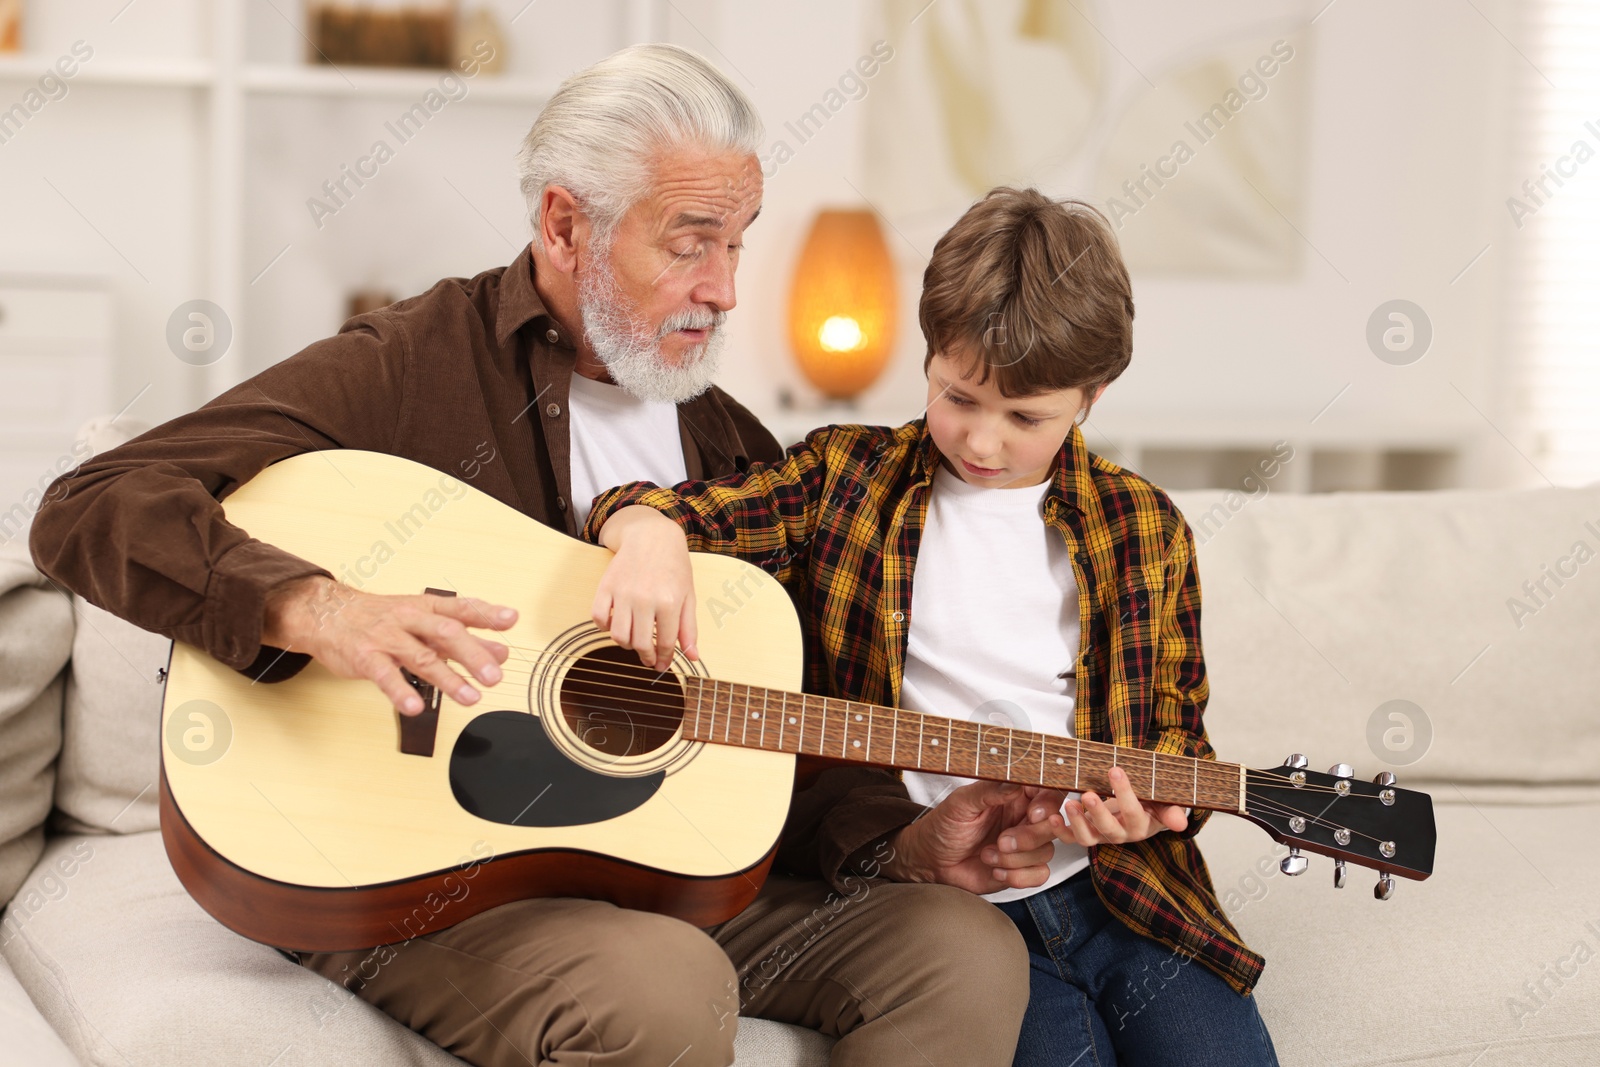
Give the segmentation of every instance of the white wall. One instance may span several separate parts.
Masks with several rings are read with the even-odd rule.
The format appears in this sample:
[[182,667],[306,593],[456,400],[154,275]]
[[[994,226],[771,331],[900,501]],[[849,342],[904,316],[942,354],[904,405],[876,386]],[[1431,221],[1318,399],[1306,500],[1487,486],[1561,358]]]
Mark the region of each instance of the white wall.
[[[1337,0],[1308,32],[1311,88],[1307,205],[1298,224],[1309,240],[1298,275],[1278,281],[1216,282],[1138,277],[1135,363],[1095,413],[1108,432],[1139,419],[1308,420],[1349,384],[1318,425],[1454,427],[1479,443],[1469,482],[1521,481],[1527,472],[1484,416],[1514,436],[1501,331],[1508,247],[1507,98],[1521,59],[1504,37],[1518,33],[1512,4]],[[452,104],[339,214],[314,227],[304,201],[365,147],[401,101],[273,98],[248,104],[246,210],[240,271],[246,283],[287,244],[291,250],[251,286],[237,315],[245,371],[253,371],[338,328],[346,289],[371,283],[409,294],[446,275],[467,275],[510,261],[527,236],[511,156],[533,114],[516,104]],[[132,414],[156,422],[186,409],[202,394],[202,375],[168,353],[162,334],[169,311],[206,288],[207,120],[201,92],[179,88],[125,89],[82,83],[41,112],[0,155],[0,271],[98,271],[115,285],[119,356],[113,395],[126,401],[150,384]],[[786,350],[785,305],[790,273],[811,215],[821,206],[860,203],[863,105],[850,103],[768,181],[764,214],[748,236],[724,384],[761,415],[775,414],[779,385],[805,392]],[[674,0],[657,20],[666,38],[700,49],[752,94],[775,140],[785,122],[808,109],[868,47],[877,20],[874,0],[820,0],[802,5],[725,0]],[[111,21],[126,0],[29,5],[29,52],[54,57],[79,38],[93,43],[96,63],[150,56],[205,58],[211,37],[207,6],[196,0],[141,0]],[[512,73],[556,78],[611,51],[631,24],[627,4],[540,0],[512,26]],[[904,284],[902,334],[894,365],[860,403],[869,417],[911,417],[922,408],[921,340],[914,323],[922,261],[906,242],[890,234]],[[1377,361],[1363,341],[1367,314],[1392,296],[1419,302],[1434,321],[1434,347],[1420,363],[1398,368]],[[1144,0],[1086,9],[1134,63],[1170,44],[1174,4]],[[276,8],[298,17],[298,4],[251,0],[246,19],[252,60],[296,60],[302,45]],[[925,252],[956,211],[945,217],[890,220]],[[1237,16],[1237,4],[1187,6],[1191,18]],[[25,84],[0,79],[0,101],[10,102]],[[503,23],[524,6],[522,0],[496,2]],[[1491,250],[1451,284],[1485,244]]]
[[[146,390],[129,415],[147,420],[165,418],[185,410],[198,372],[173,357],[163,341],[167,316],[174,307],[197,294],[203,279],[203,214],[195,209],[204,199],[204,114],[189,90],[98,85],[83,76],[90,70],[145,57],[192,59],[204,53],[207,29],[200,0],[139,4],[111,21],[126,0],[86,0],[72,5],[31,3],[26,8],[25,48],[40,59],[39,72],[81,40],[94,50],[81,75],[68,81],[67,95],[46,105],[0,151],[0,272],[103,275],[113,287],[119,357],[112,392],[118,408]],[[0,81],[0,109],[15,103],[31,83],[10,78]]]

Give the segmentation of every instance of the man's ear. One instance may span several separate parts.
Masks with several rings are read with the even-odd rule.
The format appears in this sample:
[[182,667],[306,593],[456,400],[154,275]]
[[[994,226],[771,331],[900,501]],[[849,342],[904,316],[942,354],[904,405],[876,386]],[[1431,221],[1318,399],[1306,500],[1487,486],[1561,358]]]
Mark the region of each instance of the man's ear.
[[1103,383],[1097,386],[1089,402],[1091,406],[1098,401],[1110,383]]
[[572,273],[576,270],[578,243],[588,237],[588,222],[572,193],[564,187],[552,184],[546,186],[542,194],[539,218],[540,232],[545,257],[553,268],[564,273]]

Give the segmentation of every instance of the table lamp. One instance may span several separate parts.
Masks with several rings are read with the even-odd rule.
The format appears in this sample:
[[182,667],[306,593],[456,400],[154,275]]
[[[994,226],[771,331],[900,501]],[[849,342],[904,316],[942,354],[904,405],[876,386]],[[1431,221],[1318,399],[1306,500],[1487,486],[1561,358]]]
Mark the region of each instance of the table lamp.
[[897,304],[894,267],[875,213],[869,210],[829,209],[818,212],[801,251],[790,294],[789,311],[791,342],[802,373],[825,397],[851,400],[873,383],[883,371],[892,352],[895,338]]

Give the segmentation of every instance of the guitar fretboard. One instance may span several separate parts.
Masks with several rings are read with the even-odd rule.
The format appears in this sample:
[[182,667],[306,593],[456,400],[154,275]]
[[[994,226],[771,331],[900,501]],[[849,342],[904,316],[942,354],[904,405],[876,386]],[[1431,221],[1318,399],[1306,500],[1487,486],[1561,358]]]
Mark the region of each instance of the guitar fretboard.
[[1094,791],[1103,798],[1113,796],[1107,775],[1113,766],[1122,766],[1140,799],[1239,813],[1244,809],[1242,766],[1023,730],[847,700],[794,693],[691,676],[682,678],[685,696],[684,735],[691,740],[848,760],[905,769],[1046,786],[1058,790]]

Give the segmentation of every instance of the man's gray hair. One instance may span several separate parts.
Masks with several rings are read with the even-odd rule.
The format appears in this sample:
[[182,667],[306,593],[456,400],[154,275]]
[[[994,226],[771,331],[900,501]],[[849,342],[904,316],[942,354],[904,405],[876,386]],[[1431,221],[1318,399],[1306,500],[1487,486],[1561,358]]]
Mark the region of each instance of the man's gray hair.
[[540,206],[545,188],[553,183],[571,191],[595,227],[598,244],[607,245],[623,215],[650,191],[652,154],[662,147],[679,144],[757,154],[765,130],[749,98],[698,53],[671,44],[642,44],[625,48],[566,79],[537,117],[517,154],[518,173],[535,241],[540,243]]

